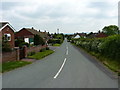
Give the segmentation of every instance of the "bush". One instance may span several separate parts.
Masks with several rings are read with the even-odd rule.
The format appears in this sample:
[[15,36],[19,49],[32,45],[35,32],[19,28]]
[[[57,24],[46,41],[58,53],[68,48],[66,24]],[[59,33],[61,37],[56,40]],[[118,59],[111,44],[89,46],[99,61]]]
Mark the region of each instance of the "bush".
[[49,47],[46,47],[46,50],[49,50]]
[[32,52],[28,53],[28,56],[31,56],[35,54],[35,52]]
[[73,42],[77,45],[80,46],[85,49],[89,51],[95,52],[96,53],[100,53],[100,54],[105,56],[106,57],[117,60],[119,60],[120,56],[120,35],[112,35],[114,36],[110,36],[106,38],[102,38],[88,39],[76,39],[71,42]]
[[101,49],[101,53],[105,56],[116,60],[120,59],[120,35],[112,35],[114,36],[107,37],[105,41],[104,41],[100,47]]
[[46,50],[46,48],[42,48],[44,49],[40,49],[40,52],[42,52]]
[[12,51],[10,47],[10,46],[7,41],[2,40],[2,51],[4,52],[8,52]]

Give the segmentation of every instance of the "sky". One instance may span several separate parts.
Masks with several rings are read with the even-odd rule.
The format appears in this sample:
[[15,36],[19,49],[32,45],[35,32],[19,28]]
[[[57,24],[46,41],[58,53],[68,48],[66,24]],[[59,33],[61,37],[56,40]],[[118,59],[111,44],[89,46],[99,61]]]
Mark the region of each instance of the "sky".
[[0,5],[0,21],[6,21],[8,22],[18,31],[24,27],[25,28],[30,28],[34,27],[35,29],[43,31],[45,30],[51,33],[52,33],[56,32],[59,27],[59,33],[73,33],[80,32],[78,33],[85,32],[96,32],[99,30],[103,30],[101,29],[105,26],[112,25],[118,25],[118,1],[120,0],[1,0]]

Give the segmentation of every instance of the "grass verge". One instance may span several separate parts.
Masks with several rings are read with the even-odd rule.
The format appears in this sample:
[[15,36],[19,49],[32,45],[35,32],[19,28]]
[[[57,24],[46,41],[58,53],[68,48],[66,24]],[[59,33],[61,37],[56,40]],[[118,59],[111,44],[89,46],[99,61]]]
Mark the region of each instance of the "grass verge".
[[53,46],[60,46],[62,44],[53,44]]
[[87,52],[94,56],[106,66],[110,69],[115,72],[120,76],[120,70],[119,72],[120,68],[120,62],[119,64],[117,60],[112,60],[109,58],[107,58],[103,56],[98,53],[91,52]]
[[82,49],[93,56],[94,56],[106,66],[114,72],[115,72],[119,75],[117,76],[120,76],[120,63],[119,62],[115,60],[111,60],[110,58],[107,58],[103,56],[98,53],[92,52],[82,48],[83,47],[77,46],[77,45],[72,43],[72,45],[74,45]]
[[46,50],[42,52],[39,52],[31,56],[28,56],[28,58],[30,58],[38,60],[44,58],[44,57],[49,55],[53,53],[55,51],[51,50]]
[[26,65],[31,64],[31,62],[21,61],[10,61],[2,63],[2,73],[8,71],[12,70],[16,68],[21,67]]

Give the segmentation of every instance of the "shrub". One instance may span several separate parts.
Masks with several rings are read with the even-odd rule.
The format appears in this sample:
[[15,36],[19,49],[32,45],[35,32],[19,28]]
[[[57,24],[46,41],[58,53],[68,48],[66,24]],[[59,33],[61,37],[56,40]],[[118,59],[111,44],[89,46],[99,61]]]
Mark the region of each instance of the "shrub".
[[32,52],[28,53],[28,56],[31,56],[35,54],[35,52]]
[[120,35],[112,35],[114,36],[107,37],[105,41],[104,41],[100,47],[101,49],[101,54],[102,54],[107,57],[118,60],[119,58],[120,60]]
[[46,47],[46,50],[49,50],[49,47]]
[[40,52],[42,52],[46,50],[46,48],[42,48],[41,50],[40,48]]

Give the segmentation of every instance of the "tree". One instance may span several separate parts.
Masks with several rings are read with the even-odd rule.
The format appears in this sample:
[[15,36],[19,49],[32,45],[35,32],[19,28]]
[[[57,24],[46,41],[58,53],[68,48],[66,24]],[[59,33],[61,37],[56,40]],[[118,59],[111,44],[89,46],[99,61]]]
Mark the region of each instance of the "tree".
[[8,41],[4,40],[4,36],[2,39],[2,50],[3,52],[7,52],[11,51],[10,44],[9,46]]
[[42,38],[38,35],[34,35],[34,45],[44,45],[45,43],[43,39],[44,38]]
[[110,35],[119,34],[120,30],[119,32],[119,27],[115,25],[111,25],[109,26],[105,26],[102,30],[103,32],[109,36]]

